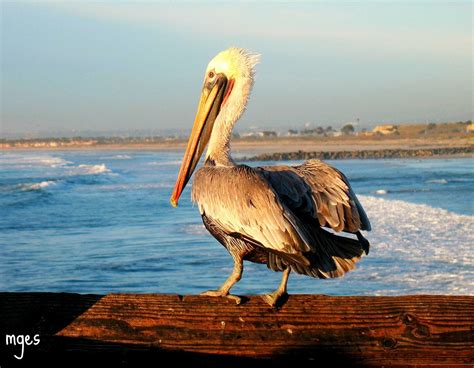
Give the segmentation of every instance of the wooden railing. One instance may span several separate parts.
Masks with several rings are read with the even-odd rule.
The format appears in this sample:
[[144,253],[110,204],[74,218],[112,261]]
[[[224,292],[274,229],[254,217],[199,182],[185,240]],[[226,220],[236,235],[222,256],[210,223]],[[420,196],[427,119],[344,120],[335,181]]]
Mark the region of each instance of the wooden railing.
[[[280,309],[272,309],[258,296],[248,297],[240,306],[228,299],[199,296],[111,294],[106,296],[44,293],[0,293],[0,367],[10,366],[3,362],[18,364],[19,345],[6,344],[5,335],[37,335],[41,342],[37,345],[25,346],[22,362],[38,363],[43,361],[68,366],[75,363],[81,365],[103,361],[115,365],[139,366],[151,360],[182,362],[190,361],[196,366],[260,366],[280,364],[287,366],[297,362],[310,366],[471,366],[474,358],[474,296],[419,295],[390,297],[371,297],[308,295],[292,295]],[[155,363],[159,367],[168,365]]]

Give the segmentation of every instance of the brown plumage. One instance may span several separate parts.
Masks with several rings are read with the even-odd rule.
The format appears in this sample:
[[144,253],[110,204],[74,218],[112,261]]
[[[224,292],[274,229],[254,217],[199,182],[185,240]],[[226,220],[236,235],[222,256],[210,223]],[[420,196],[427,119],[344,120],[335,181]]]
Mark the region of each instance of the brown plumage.
[[[243,270],[243,260],[266,264],[271,270],[283,272],[282,282],[275,292],[263,297],[272,307],[280,302],[286,294],[286,286],[290,271],[318,278],[340,277],[355,267],[355,263],[369,250],[369,244],[359,230],[370,230],[369,220],[345,176],[338,170],[318,160],[310,160],[298,166],[249,167],[235,164],[230,155],[230,139],[233,126],[244,111],[253,83],[254,66],[259,58],[241,49],[231,48],[215,56],[208,66],[196,117],[171,200],[172,206],[177,206],[178,199],[196,167],[207,144],[205,165],[196,172],[192,189],[192,198],[198,205],[204,224],[209,232],[227,249],[234,259],[234,271],[219,289],[206,292],[205,295],[230,297],[239,302],[241,298],[229,294],[231,287],[241,278]],[[347,232],[355,235],[341,236],[333,232]]]
[[365,213],[345,178],[339,171],[320,161],[310,160],[299,166],[280,166],[253,168],[243,165],[228,167],[204,166],[195,173],[192,191],[192,199],[197,203],[207,229],[226,247],[231,254],[266,265],[277,272],[289,267],[295,272],[321,278],[337,277],[354,268],[364,251],[364,245],[357,240],[332,234],[321,227],[327,227],[337,231],[356,232],[370,229],[370,224]]

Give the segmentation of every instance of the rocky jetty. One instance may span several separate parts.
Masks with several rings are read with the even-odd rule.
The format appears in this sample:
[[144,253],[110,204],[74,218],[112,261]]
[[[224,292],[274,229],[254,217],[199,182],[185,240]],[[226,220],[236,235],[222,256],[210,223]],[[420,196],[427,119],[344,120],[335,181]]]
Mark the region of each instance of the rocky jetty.
[[343,151],[324,152],[320,151],[315,151],[311,152],[303,151],[275,153],[270,154],[266,153],[251,157],[245,157],[240,160],[245,161],[279,161],[296,160],[319,159],[327,160],[338,159],[376,159],[399,158],[421,158],[441,156],[460,155],[469,155],[474,153],[474,146],[465,146],[463,147],[429,148],[417,149],[391,149],[369,150]]

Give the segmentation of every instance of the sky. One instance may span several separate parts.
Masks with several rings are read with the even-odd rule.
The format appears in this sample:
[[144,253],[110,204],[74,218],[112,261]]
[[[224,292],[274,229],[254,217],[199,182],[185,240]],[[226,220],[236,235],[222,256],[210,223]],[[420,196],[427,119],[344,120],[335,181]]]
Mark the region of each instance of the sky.
[[241,131],[252,127],[301,128],[304,124],[341,126],[347,122],[359,121],[360,127],[369,127],[378,123],[437,122],[473,119],[472,2],[409,1],[343,2],[222,2],[80,1],[1,1],[1,136],[42,132],[120,131],[174,129],[189,130],[192,124],[207,62],[218,52],[230,46],[239,46],[261,54],[254,89],[247,110],[238,125]]

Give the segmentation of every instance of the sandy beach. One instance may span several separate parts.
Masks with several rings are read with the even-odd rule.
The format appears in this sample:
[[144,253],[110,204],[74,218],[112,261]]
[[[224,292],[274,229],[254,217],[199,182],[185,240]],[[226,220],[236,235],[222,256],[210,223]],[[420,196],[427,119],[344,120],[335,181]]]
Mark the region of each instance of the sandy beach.
[[[233,140],[231,144],[233,153],[237,157],[247,157],[265,154],[297,152],[297,151],[310,152],[370,151],[389,150],[408,150],[431,149],[463,147],[474,147],[474,136],[463,134],[462,136],[446,137],[401,138],[397,137],[363,137],[359,136],[337,137],[284,137],[261,139],[246,139],[238,138]],[[26,150],[101,150],[105,151],[122,150],[184,151],[186,146],[186,139],[177,140],[149,143],[105,144],[60,146],[56,147],[1,147],[0,151],[13,150],[17,151]],[[465,157],[465,154],[456,154],[455,156]],[[472,153],[467,156],[472,157]]]
[[304,151],[304,152],[321,151],[331,152],[348,151],[376,150],[397,149],[426,149],[456,147],[464,147],[474,145],[474,137],[467,137],[452,139],[432,139],[414,138],[402,139],[383,137],[378,139],[374,139],[358,137],[332,137],[330,138],[280,138],[268,140],[235,140],[232,144],[232,148],[235,153],[246,155],[257,155],[265,153]]

